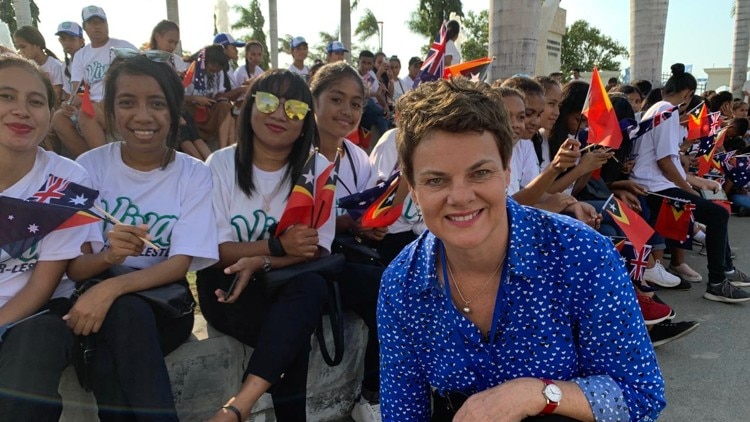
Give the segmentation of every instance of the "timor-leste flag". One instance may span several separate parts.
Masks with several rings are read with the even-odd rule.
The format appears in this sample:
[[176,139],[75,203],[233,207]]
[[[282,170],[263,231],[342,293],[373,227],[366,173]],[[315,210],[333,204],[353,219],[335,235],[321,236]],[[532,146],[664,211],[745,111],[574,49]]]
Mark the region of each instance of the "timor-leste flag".
[[304,165],[301,173],[297,180],[289,197],[284,211],[278,223],[275,236],[280,236],[285,230],[294,225],[300,224],[312,227],[313,225],[314,202],[315,176],[315,158],[317,153],[313,152],[308,158]]
[[387,227],[394,223],[401,216],[404,199],[408,193],[408,186],[404,183],[400,183],[400,176],[397,176],[379,198],[367,209],[362,217],[361,226],[365,228],[372,228]]
[[81,111],[85,113],[88,117],[95,117],[95,111],[92,100],[90,95],[89,84],[84,82],[84,91],[81,97]]
[[691,140],[698,139],[702,137],[708,136],[709,130],[707,111],[705,103],[705,101],[686,114],[688,115],[687,122],[688,134],[686,139]]
[[195,74],[197,63],[197,61],[193,61],[188,68],[184,76],[183,75],[183,79],[182,83],[184,88],[186,88],[192,84]]
[[666,238],[681,242],[685,240],[689,234],[689,230],[692,219],[692,212],[694,205],[689,202],[663,198],[654,228],[656,232]]
[[446,67],[444,75],[445,79],[462,76],[476,82],[484,81],[490,64],[492,63],[492,59],[488,57],[477,59],[470,61]]
[[649,238],[653,235],[654,231],[644,219],[612,195],[605,203],[603,209],[605,209],[622,230],[628,239],[638,251],[642,250]]
[[335,189],[338,179],[338,174],[340,163],[340,154],[336,154],[336,158],[317,179],[315,188],[314,209],[315,218],[312,227],[319,228],[327,221],[333,209],[333,205],[335,201]]
[[617,117],[600,77],[597,68],[595,67],[587,96],[581,113],[587,117],[589,132],[588,143],[614,149],[618,149],[622,141],[622,135]]

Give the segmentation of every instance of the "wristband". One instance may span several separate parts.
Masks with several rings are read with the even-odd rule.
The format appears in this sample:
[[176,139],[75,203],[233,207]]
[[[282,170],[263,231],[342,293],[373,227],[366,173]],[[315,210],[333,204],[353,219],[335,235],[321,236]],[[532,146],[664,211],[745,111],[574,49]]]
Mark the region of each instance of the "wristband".
[[231,405],[224,405],[226,406],[222,406],[222,409],[228,410],[235,414],[236,417],[238,422],[243,422],[242,416],[240,411],[235,406]]
[[268,239],[268,244],[270,255],[274,257],[282,257],[287,255],[287,254],[279,238],[277,237],[272,237]]

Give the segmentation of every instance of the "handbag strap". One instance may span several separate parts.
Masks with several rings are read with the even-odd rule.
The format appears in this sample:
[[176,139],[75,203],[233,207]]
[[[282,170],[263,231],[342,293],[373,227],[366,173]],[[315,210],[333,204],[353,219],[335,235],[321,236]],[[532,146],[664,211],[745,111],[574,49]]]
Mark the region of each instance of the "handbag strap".
[[340,364],[343,359],[344,350],[343,335],[344,326],[343,319],[343,311],[340,294],[340,289],[337,281],[328,280],[330,303],[331,308],[329,314],[329,318],[334,344],[334,355],[332,358],[325,340],[324,332],[323,315],[320,319],[316,331],[316,335],[322,356],[327,365],[332,367]]

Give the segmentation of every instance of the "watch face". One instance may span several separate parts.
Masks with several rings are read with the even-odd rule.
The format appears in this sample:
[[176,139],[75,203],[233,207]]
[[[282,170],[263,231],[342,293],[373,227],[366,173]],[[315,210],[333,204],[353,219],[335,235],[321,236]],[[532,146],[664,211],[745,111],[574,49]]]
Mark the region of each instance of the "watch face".
[[562,398],[562,392],[558,385],[553,384],[549,384],[544,388],[543,392],[545,396],[549,401],[559,403]]

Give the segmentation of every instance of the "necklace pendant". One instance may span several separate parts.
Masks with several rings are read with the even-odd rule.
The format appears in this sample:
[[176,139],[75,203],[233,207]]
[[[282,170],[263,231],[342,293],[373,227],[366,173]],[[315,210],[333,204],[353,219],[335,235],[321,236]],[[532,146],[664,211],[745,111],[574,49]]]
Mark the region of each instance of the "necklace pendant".
[[471,310],[468,306],[464,306],[462,309],[462,312],[466,314],[470,313],[471,311]]

